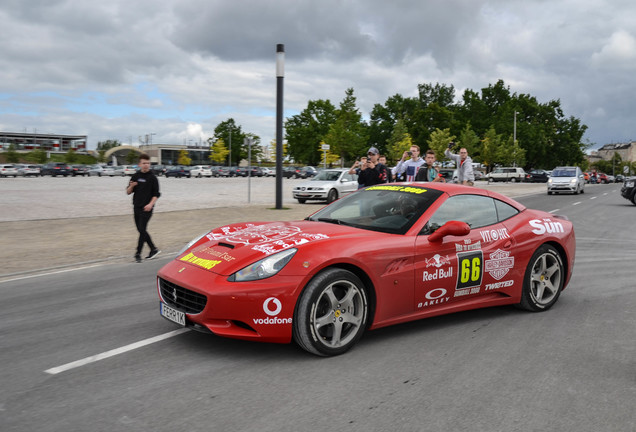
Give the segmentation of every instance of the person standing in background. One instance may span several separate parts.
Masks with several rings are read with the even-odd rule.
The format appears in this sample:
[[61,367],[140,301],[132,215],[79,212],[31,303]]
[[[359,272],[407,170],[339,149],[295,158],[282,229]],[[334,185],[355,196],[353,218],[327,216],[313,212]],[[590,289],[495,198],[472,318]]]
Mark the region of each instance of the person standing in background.
[[409,151],[404,152],[401,159],[395,168],[395,172],[396,176],[400,176],[403,172],[405,175],[405,181],[410,182],[414,181],[418,171],[425,162],[420,156],[420,148],[416,145],[412,145]]
[[472,163],[472,159],[468,155],[467,149],[463,147],[459,150],[459,155],[451,153],[451,149],[455,146],[455,142],[450,142],[447,149],[445,151],[445,156],[454,161],[457,167],[458,177],[458,183],[465,185],[473,186],[475,181]]

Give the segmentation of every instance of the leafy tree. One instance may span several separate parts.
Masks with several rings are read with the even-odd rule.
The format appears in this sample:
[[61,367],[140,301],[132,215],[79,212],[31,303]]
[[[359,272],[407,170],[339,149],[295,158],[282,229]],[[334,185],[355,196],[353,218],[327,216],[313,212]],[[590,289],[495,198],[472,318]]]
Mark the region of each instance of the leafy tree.
[[126,163],[130,165],[137,163],[139,158],[140,153],[139,153],[135,151],[129,151],[126,155]]
[[247,156],[251,154],[251,161],[247,161],[252,165],[256,161],[261,160],[262,156],[262,148],[260,144],[260,137],[252,133],[247,133],[245,138],[252,141],[251,150],[249,148],[249,143],[244,143],[244,149],[246,153],[246,160]]
[[27,158],[27,160],[36,163],[40,164],[44,164],[45,163],[47,159],[47,155],[45,151],[40,149],[38,149],[28,153]]
[[456,138],[455,136],[450,134],[450,130],[451,129],[447,128],[443,130],[437,129],[431,133],[430,138],[427,143],[429,149],[431,149],[435,152],[437,160],[441,160],[445,158],[444,154],[446,149],[448,148],[448,143],[452,141]]
[[384,105],[375,104],[370,115],[369,132],[370,142],[378,144],[378,148],[382,154],[391,152],[385,147],[388,143],[398,120],[402,120],[407,129],[407,132],[416,131],[417,127],[415,116],[419,103],[416,98],[404,98],[401,94],[397,94],[388,98]]
[[387,161],[395,161],[400,159],[405,151],[408,151],[413,143],[410,135],[404,122],[399,118],[387,143]]
[[179,165],[189,166],[190,165],[192,160],[188,155],[188,151],[184,149],[183,149],[179,151],[178,161],[177,159],[178,166]]
[[243,144],[246,136],[242,131],[240,126],[237,126],[233,118],[229,118],[228,120],[220,123],[214,130],[214,134],[217,139],[223,139],[224,143],[227,143],[228,152],[230,160],[228,161],[230,165],[238,165],[239,162],[247,157],[247,152]]
[[328,100],[317,100],[315,101],[309,101],[308,106],[299,114],[288,118],[285,123],[285,138],[288,144],[288,150],[289,154],[294,160],[303,161],[310,165],[316,165],[321,160],[322,154],[318,145],[322,141],[329,131],[329,127],[336,121],[336,107]]
[[[277,160],[277,143],[275,139],[270,141],[270,153],[272,156],[273,160]],[[287,157],[288,153],[288,143],[284,141],[283,142],[283,153],[282,158],[284,161]]]
[[330,125],[329,130],[324,139],[331,147],[331,151],[340,155],[341,159],[344,161],[355,159],[358,155],[365,154],[368,147],[368,127],[362,119],[361,114],[356,106],[356,99],[353,93],[353,88],[348,88],[345,93],[345,97],[338,108],[336,115],[336,121]]
[[[229,153],[229,149],[225,145],[225,141],[221,138],[217,138],[219,139],[214,140],[210,148],[210,152],[208,158],[211,162],[222,163],[226,161]],[[209,142],[213,141],[211,137],[208,141]]]
[[481,160],[480,154],[481,150],[480,146],[481,142],[478,135],[472,130],[469,122],[464,127],[459,134],[459,139],[457,143],[458,145],[467,149],[468,153],[473,160],[473,161],[477,162]]
[[496,133],[495,129],[491,126],[485,134],[481,142],[480,158],[482,164],[486,165],[488,174],[492,170],[496,163],[500,161],[501,136]]
[[77,162],[77,155],[73,149],[69,149],[66,153],[64,158],[66,163],[69,164],[73,164]]
[[6,159],[8,163],[18,163],[20,159],[20,156],[18,152],[17,152],[14,144],[10,144],[9,148],[7,150],[6,155]]

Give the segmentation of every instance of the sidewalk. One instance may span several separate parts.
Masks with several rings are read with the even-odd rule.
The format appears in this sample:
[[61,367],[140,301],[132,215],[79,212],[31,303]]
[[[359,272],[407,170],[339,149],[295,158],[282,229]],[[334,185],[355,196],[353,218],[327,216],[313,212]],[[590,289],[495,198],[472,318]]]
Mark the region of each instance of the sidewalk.
[[[27,220],[0,222],[0,259],[3,264],[0,274],[0,280],[52,269],[104,261],[119,262],[132,262],[138,236],[134,223],[131,209],[128,215],[78,217],[67,219]],[[191,239],[216,227],[236,222],[255,221],[300,220],[320,209],[325,203],[313,202],[306,204],[284,204],[285,209],[277,210],[271,205],[262,204],[160,212],[154,214],[148,228],[153,240],[162,251],[162,256],[176,253]],[[545,184],[507,184],[503,183],[489,184],[479,181],[478,186],[513,197],[545,192]],[[149,252],[144,248],[143,256]]]

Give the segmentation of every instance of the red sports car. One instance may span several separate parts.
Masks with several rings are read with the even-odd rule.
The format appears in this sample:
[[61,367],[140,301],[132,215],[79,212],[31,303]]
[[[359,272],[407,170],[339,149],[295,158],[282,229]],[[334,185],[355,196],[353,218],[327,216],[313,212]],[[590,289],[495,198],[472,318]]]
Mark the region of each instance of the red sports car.
[[157,280],[161,315],[179,325],[231,338],[286,343],[294,340],[304,349],[316,355],[327,356],[344,353],[358,341],[365,331],[418,319],[477,308],[514,304],[531,311],[542,311],[551,307],[570,280],[575,258],[575,237],[572,224],[567,218],[527,208],[510,198],[488,190],[445,183],[403,183],[371,186],[348,195],[323,208],[302,221],[240,223],[217,228],[190,243],[178,256],[159,271]]

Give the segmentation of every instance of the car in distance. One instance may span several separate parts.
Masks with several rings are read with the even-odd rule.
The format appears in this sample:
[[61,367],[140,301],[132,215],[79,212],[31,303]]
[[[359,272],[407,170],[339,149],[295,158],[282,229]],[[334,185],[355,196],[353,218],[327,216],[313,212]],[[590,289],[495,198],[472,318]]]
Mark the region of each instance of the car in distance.
[[124,177],[125,176],[133,176],[137,171],[137,167],[133,165],[123,165],[122,168]]
[[321,171],[313,178],[294,187],[292,191],[293,198],[298,200],[298,202],[302,204],[309,200],[320,200],[330,203],[342,196],[355,191],[358,189],[357,175],[348,173],[349,169],[326,169]]
[[165,175],[166,178],[173,177],[179,178],[184,177],[190,178],[191,177],[191,173],[187,167],[183,166],[174,166],[166,170]]
[[30,164],[15,164],[13,168],[17,169],[17,175],[26,177],[29,176],[33,176],[35,177],[40,176],[41,170],[40,165]]
[[535,170],[530,170],[526,175],[525,181],[528,182],[535,183],[539,182],[542,183],[546,183],[550,177],[550,176],[547,171],[539,169],[533,169]]
[[263,167],[261,168],[264,177],[272,177],[276,176],[276,170],[268,167]]
[[59,175],[66,177],[72,173],[70,167],[65,163],[53,162],[55,163],[48,163],[44,165],[41,169],[41,176],[47,175],[51,175],[49,176],[55,177]]
[[200,178],[204,177],[208,177],[209,178],[213,176],[212,170],[209,166],[201,165],[197,165],[189,168],[191,176],[192,177]]
[[504,181],[507,182],[521,182],[525,180],[526,174],[523,168],[515,167],[496,167],[489,175],[488,173],[488,178],[490,182]]
[[510,198],[490,190],[447,183],[397,183],[370,186],[347,195],[300,221],[237,223],[215,229],[193,240],[157,273],[159,315],[181,326],[225,337],[255,341],[286,343],[293,341],[308,352],[321,356],[340,355],[353,347],[365,331],[424,318],[479,308],[514,304],[529,311],[540,312],[551,308],[570,281],[575,257],[575,237],[572,223],[564,217],[526,207]]
[[81,176],[83,177],[89,175],[89,169],[90,168],[85,165],[77,164],[70,166],[71,170],[71,173],[73,177],[77,176]]
[[579,167],[569,166],[555,167],[547,183],[547,194],[566,192],[573,193],[573,194],[584,193],[585,181],[583,173]]
[[606,184],[610,183],[610,181],[608,177],[605,173],[598,173],[597,178],[599,179],[597,180],[599,184]]
[[0,177],[7,177],[11,176],[16,177],[18,176],[18,169],[12,164],[0,164]]

